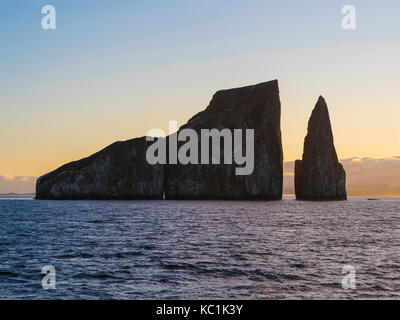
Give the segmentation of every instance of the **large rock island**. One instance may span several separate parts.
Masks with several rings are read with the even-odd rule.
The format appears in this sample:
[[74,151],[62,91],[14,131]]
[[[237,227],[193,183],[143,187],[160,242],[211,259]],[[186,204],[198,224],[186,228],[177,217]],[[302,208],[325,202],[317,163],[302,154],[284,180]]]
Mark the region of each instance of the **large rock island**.
[[[282,150],[280,121],[281,109],[278,84],[277,80],[246,87],[220,91],[215,94],[209,106],[191,119],[180,130],[187,128],[194,129],[197,133],[202,129],[231,129],[232,133],[234,129],[254,129],[254,169],[250,175],[236,175],[237,164],[159,164],[151,165],[146,161],[146,149],[154,143],[141,138],[115,143],[101,151],[87,158],[67,164],[54,171],[38,178],[36,188],[36,199],[43,199],[241,199],[253,199],[276,200],[282,198],[283,155]],[[221,139],[221,160],[224,153],[224,139]],[[246,140],[243,139],[243,153],[246,149]],[[166,141],[170,143],[171,135]]]
[[329,114],[326,102],[323,97],[320,97],[313,111],[308,124],[308,132],[304,144],[304,150],[302,160],[295,161],[295,186],[296,198],[300,200],[346,200],[346,175],[343,166],[339,163],[335,147]]

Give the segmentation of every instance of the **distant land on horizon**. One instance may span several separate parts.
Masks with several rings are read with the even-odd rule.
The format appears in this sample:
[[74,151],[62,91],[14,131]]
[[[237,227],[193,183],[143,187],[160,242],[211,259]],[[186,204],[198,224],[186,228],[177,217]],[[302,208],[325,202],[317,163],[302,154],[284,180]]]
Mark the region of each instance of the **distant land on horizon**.
[[[388,185],[380,184],[367,184],[363,185],[348,185],[347,190],[348,196],[355,196],[376,197],[400,197],[400,187]],[[294,196],[295,192],[293,187],[289,186],[284,186],[283,191],[283,196]],[[0,193],[0,196],[35,196],[35,193]],[[379,189],[379,192],[375,191]]]
[[[388,185],[380,184],[367,184],[363,185],[347,185],[346,187],[348,196],[363,196],[370,197],[368,196],[383,197],[400,197],[400,187]],[[283,192],[284,195],[295,195],[294,188],[289,186],[285,186]]]
[[[396,197],[400,196],[400,187],[393,186],[389,185],[350,185],[347,189],[349,197],[350,196],[379,196]],[[377,193],[376,189],[380,191]]]

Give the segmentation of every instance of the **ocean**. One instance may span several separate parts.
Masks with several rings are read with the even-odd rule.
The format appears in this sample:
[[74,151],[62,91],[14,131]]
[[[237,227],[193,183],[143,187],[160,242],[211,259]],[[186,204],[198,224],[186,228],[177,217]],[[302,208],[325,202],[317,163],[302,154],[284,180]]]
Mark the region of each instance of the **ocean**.
[[[36,201],[28,197],[0,197],[0,299],[374,299],[400,299],[400,198],[379,198],[377,202],[355,196],[344,202],[301,202],[289,197],[273,202],[181,201]],[[42,267],[54,266],[56,289],[42,289]],[[354,267],[355,288],[345,289],[341,284],[347,274],[342,271],[345,265]]]

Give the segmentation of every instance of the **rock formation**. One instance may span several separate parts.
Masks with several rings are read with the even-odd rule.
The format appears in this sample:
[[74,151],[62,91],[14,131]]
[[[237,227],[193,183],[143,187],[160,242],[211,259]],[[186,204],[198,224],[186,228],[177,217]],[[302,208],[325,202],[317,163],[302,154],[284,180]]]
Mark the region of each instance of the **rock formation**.
[[[200,136],[200,130],[216,128],[220,130],[225,128],[232,129],[242,129],[243,135],[245,129],[254,129],[254,171],[249,175],[235,175],[236,164],[204,165],[189,165],[173,164],[167,165],[165,191],[166,199],[252,199],[275,200],[282,198],[282,166],[283,158],[280,123],[281,109],[278,82],[276,80],[252,86],[220,91],[216,93],[207,108],[189,120],[180,130],[187,128],[195,129]],[[220,159],[223,159],[224,145],[221,138]],[[245,149],[245,141],[243,141],[243,153]],[[210,154],[209,162],[212,163]]]
[[[187,165],[177,164],[165,164],[150,165],[146,159],[146,149],[155,142],[148,142],[143,138],[115,143],[101,151],[87,158],[67,164],[37,179],[36,199],[163,199],[165,194],[165,199],[257,199],[274,200],[282,198],[282,164],[283,160],[280,124],[280,104],[278,83],[276,80],[256,85],[234,89],[220,91],[215,94],[209,106],[191,119],[180,130],[191,128],[198,132],[202,129],[254,129],[254,169],[250,175],[235,175],[237,164],[191,164]],[[221,139],[220,155],[224,153],[224,139]],[[243,139],[243,154],[246,149],[245,139]],[[171,136],[166,140],[170,144]],[[185,142],[179,142],[180,146]]]
[[303,159],[295,161],[295,190],[297,199],[302,200],[346,200],[346,177],[344,168],[338,161],[337,153],[334,146],[334,142],[330,119],[327,105],[323,97],[320,97],[313,111],[308,124],[308,132],[304,144]]
[[111,145],[97,153],[87,158],[67,164],[54,171],[43,176],[37,180],[36,193],[36,199],[65,199],[69,200],[82,199],[163,199],[165,175],[163,165],[149,165],[146,160],[146,148],[154,142],[147,142],[145,138],[139,138],[123,142],[117,142]]

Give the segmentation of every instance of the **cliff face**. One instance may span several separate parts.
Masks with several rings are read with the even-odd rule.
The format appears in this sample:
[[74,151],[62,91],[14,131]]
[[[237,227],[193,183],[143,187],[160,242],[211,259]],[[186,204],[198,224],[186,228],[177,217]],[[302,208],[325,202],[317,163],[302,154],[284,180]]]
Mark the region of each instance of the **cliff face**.
[[111,145],[99,152],[87,158],[67,164],[54,171],[43,176],[37,180],[36,193],[36,199],[133,199],[163,199],[164,183],[165,178],[163,165],[149,165],[146,160],[146,149],[153,142],[146,142],[146,138],[139,138],[123,142],[117,142]]
[[[216,93],[207,109],[190,119],[187,124],[180,128],[179,132],[188,127],[200,133],[200,129],[231,129],[233,138],[233,129],[242,129],[243,143],[239,143],[243,149],[242,154],[246,155],[246,129],[254,129],[254,169],[250,175],[236,175],[236,170],[240,165],[234,164],[200,164],[201,149],[199,140],[199,164],[164,164],[150,165],[146,159],[146,150],[153,142],[146,142],[145,137],[123,142],[118,142],[87,158],[67,164],[52,172],[37,179],[36,199],[163,199],[164,193],[166,199],[282,199],[282,164],[283,160],[280,124],[280,104],[278,82],[272,81],[248,87],[220,91]],[[222,163],[224,159],[224,140],[222,137],[219,151]],[[177,142],[179,147],[185,142]],[[210,152],[209,159],[212,163],[212,156]],[[167,139],[169,145],[172,137]],[[213,144],[210,139],[210,149]]]
[[320,97],[313,111],[308,124],[308,132],[304,144],[303,159],[295,161],[295,188],[297,200],[344,200],[347,198],[346,193],[346,176],[343,166],[339,163],[334,143],[330,119],[328,109],[324,98]]
[[[236,175],[237,164],[228,164],[212,165],[212,154],[209,155],[209,164],[205,165],[167,165],[166,172],[166,199],[255,199],[274,200],[282,198],[282,165],[283,159],[280,124],[281,108],[278,84],[277,80],[241,88],[220,91],[216,93],[207,108],[189,120],[187,124],[181,127],[179,132],[184,129],[189,128],[196,130],[200,136],[200,130],[217,128],[219,131],[225,128],[232,129],[242,129],[243,154],[246,154],[246,143],[245,139],[246,129],[254,129],[254,171],[249,175]],[[224,140],[221,138],[220,159],[224,159]],[[201,150],[200,141],[198,150]]]

